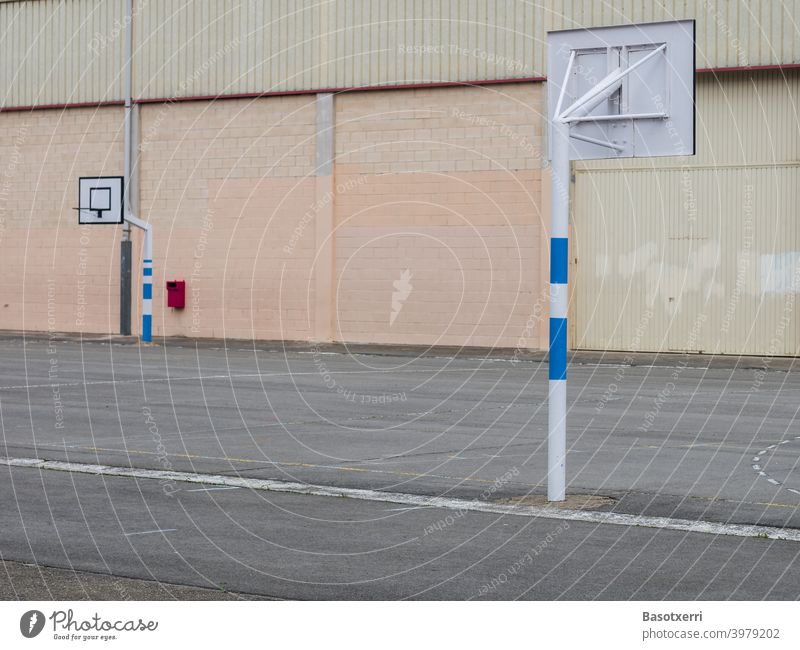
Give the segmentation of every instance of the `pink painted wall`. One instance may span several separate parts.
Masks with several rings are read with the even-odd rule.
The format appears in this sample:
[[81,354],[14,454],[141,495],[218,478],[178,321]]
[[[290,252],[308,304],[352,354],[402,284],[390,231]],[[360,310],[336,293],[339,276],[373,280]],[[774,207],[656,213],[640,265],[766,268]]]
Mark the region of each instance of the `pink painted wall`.
[[[546,334],[546,234],[541,223],[547,200],[542,174],[542,84],[530,83],[499,86],[343,93],[335,98],[335,162],[333,179],[315,176],[316,113],[314,95],[150,105],[140,107],[140,216],[154,223],[154,335],[490,346],[542,348]],[[74,211],[78,175],[122,173],[122,109],[107,107],[0,114],[0,157],[8,173],[0,177],[1,329],[115,332],[118,324],[118,227],[78,228]],[[164,282],[174,278],[187,280],[187,307],[182,311],[165,307]],[[139,302],[134,300],[134,332],[139,328]],[[134,231],[134,256],[139,257],[141,237]],[[136,268],[135,298],[141,292]]]

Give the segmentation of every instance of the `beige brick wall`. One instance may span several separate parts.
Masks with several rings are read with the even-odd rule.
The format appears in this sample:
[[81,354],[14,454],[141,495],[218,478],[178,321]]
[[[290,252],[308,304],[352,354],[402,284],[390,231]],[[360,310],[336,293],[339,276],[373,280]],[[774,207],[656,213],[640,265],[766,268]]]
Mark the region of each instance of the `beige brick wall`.
[[[362,342],[541,347],[546,331],[547,307],[541,159],[542,87],[536,83],[519,85],[346,93],[336,98],[334,197],[315,178],[316,110],[313,95],[140,106],[140,216],[154,224],[154,334],[257,339],[310,339],[320,332],[320,300],[327,300],[315,279],[331,277],[331,339]],[[8,173],[0,179],[0,245],[3,269],[0,328],[47,330],[53,310],[55,330],[117,332],[119,227],[78,227],[74,211],[78,175],[122,173],[121,108],[0,114],[0,155]],[[173,278],[187,281],[187,305],[183,311],[165,307],[164,284]],[[134,268],[133,330],[140,329],[140,266]],[[319,252],[328,237],[333,241],[333,263]],[[141,258],[141,234],[134,230],[134,259]],[[325,219],[333,202],[333,231]]]
[[[142,106],[141,111],[142,144],[140,186],[142,216],[154,224],[154,334],[236,338],[310,339],[311,325],[308,303],[315,242],[313,222],[303,224],[315,201],[313,169],[315,144],[315,112],[312,96]],[[187,305],[183,311],[165,308],[164,281],[183,278],[187,284]]]
[[0,113],[0,328],[93,333],[115,331],[118,326],[119,285],[119,228],[111,226],[79,227],[77,222],[78,178],[82,175],[120,175],[122,171],[122,110],[118,108],[80,109]]
[[540,85],[524,84],[511,86],[358,93],[337,97],[337,185],[340,189],[336,204],[336,338],[348,341],[518,347],[540,347],[547,316],[546,278],[542,273],[543,231],[541,205],[541,130],[542,94]]
[[445,173],[494,170],[498,171],[539,169],[541,165],[543,102],[543,84],[526,84],[492,86],[380,91],[341,94],[337,98],[336,130],[337,170],[348,173],[356,169],[364,173],[440,172]]

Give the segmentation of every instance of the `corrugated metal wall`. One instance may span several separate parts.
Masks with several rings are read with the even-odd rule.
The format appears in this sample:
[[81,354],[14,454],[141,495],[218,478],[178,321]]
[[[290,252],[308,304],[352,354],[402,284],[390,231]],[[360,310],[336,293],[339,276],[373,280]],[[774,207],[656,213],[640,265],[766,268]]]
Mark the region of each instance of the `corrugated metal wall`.
[[800,72],[725,73],[719,82],[709,75],[698,82],[698,155],[693,158],[657,158],[576,165],[573,207],[574,317],[573,346],[592,349],[698,351],[722,353],[795,355],[800,353],[800,318],[795,313],[800,292],[800,232],[797,209],[800,180],[800,124],[798,114]]
[[698,66],[703,68],[800,62],[800,32],[787,26],[800,11],[800,0],[783,3],[724,0],[704,10],[704,4],[674,0],[662,2],[623,0],[549,0],[544,2],[457,0],[340,0],[323,4],[314,0],[259,2],[255,1],[209,0],[164,4],[140,0],[142,20],[136,39],[142,55],[137,70],[137,95],[143,98],[295,90],[314,88],[342,88],[453,81],[472,81],[545,76],[546,31],[585,25],[601,25],[698,17]]
[[23,106],[71,103],[92,103],[121,99],[123,91],[121,69],[123,58],[124,3],[119,0],[33,0],[25,2],[0,2],[0,106]]
[[[135,0],[135,96],[142,99],[454,81],[473,81],[545,76],[545,32],[553,29],[687,18],[698,19],[698,64],[700,68],[800,63],[800,33],[793,19],[800,14],[800,0],[720,0],[705,2],[678,0],[560,0],[484,2],[480,0],[296,0],[177,0],[170,2]],[[3,106],[113,100],[123,98],[120,75],[124,37],[123,0],[33,0],[0,2],[0,78]]]
[[202,0],[190,3],[174,3],[166,13],[162,4],[142,1],[142,18],[136,40],[141,52],[137,75],[137,95],[143,98],[389,85],[461,80],[505,79],[535,76],[533,61],[541,58],[542,50],[535,52],[534,25],[543,23],[544,11],[522,2],[436,2],[413,0],[342,0],[324,3],[313,0],[263,2],[220,0]]

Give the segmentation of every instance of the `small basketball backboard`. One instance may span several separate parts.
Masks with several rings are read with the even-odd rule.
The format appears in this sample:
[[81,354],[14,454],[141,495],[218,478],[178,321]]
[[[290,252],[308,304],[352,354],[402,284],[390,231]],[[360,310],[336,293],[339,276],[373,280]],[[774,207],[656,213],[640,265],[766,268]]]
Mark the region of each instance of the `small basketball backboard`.
[[119,176],[109,177],[80,177],[79,182],[79,203],[78,212],[80,224],[119,224],[123,222],[123,177]]
[[570,125],[570,160],[584,159],[692,155],[695,151],[694,123],[695,25],[694,20],[676,21],[548,32],[548,115],[550,124],[559,119]]

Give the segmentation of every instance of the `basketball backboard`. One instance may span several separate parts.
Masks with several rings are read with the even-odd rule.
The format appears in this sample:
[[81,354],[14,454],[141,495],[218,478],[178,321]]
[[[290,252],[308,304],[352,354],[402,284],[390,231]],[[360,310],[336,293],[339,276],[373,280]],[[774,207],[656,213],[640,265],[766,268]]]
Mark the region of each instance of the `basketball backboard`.
[[548,32],[548,123],[558,120],[569,123],[571,160],[585,159],[691,155],[695,152],[694,124],[695,24],[693,20],[677,21]]
[[80,177],[79,182],[79,204],[78,211],[80,224],[119,224],[123,222],[123,177],[118,176],[110,177]]

